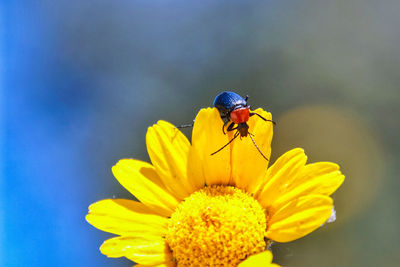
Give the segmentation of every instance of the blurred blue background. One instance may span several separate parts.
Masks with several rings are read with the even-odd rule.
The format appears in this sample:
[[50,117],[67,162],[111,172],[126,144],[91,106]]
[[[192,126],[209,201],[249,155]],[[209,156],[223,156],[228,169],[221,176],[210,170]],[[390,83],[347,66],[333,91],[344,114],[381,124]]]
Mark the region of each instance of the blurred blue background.
[[131,262],[125,259],[109,259],[100,253],[98,248],[105,239],[111,236],[92,227],[84,219],[89,204],[101,199],[116,197],[132,198],[113,177],[110,168],[121,158],[129,157],[148,160],[145,143],[145,129],[161,118],[178,125],[190,122],[200,108],[210,106],[216,94],[227,88],[250,97],[250,105],[271,111],[277,123],[274,133],[272,161],[287,150],[299,146],[305,148],[310,162],[333,161],[340,164],[348,179],[335,195],[338,220],[302,239],[286,244],[273,244],[274,261],[284,266],[398,266],[400,243],[399,175],[400,144],[399,139],[400,91],[400,4],[399,0],[277,1],[211,1],[63,0],[9,1],[0,2],[0,49],[1,115],[0,140],[1,151],[0,210],[0,266],[131,266]]

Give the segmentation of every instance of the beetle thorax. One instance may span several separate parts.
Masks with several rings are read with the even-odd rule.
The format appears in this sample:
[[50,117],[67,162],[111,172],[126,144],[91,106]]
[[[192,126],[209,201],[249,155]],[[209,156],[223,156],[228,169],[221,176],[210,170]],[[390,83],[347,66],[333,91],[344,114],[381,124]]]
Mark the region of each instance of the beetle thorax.
[[231,121],[235,123],[235,124],[239,124],[247,122],[249,119],[249,108],[247,107],[242,107],[244,108],[239,108],[234,110],[230,113],[230,117]]

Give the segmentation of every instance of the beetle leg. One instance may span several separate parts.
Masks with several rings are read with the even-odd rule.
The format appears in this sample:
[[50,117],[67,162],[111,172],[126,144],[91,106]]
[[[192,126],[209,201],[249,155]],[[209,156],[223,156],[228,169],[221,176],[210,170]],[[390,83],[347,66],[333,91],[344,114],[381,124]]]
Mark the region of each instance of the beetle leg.
[[222,127],[222,130],[225,136],[225,133],[226,135],[225,129],[224,129],[229,122],[230,121],[226,121],[226,123],[225,121]]
[[259,114],[257,113],[249,113],[249,115],[250,117],[254,115],[256,115],[265,121],[267,121],[272,122],[275,126],[276,124],[276,122],[275,121],[266,119]]
[[234,128],[235,123],[233,122],[228,126],[227,131],[229,131],[227,132],[232,131],[237,129],[237,127]]
[[175,126],[175,128],[182,129],[182,128],[186,128],[193,127],[195,120],[193,120],[193,122],[189,124],[185,124],[177,126]]
[[191,124],[185,124],[174,127],[180,129],[186,128],[193,127],[193,123]]

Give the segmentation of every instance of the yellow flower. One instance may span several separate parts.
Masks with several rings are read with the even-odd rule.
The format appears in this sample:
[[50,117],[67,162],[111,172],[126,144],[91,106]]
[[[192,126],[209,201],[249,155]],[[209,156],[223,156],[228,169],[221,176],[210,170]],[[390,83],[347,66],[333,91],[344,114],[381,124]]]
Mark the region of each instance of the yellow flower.
[[[215,155],[210,155],[230,140],[234,133],[222,134],[222,121],[216,108],[208,108],[200,111],[195,120],[192,137],[192,145],[182,133],[171,124],[161,121],[149,128],[146,137],[147,148],[152,164],[132,159],[122,159],[111,169],[119,182],[141,202],[122,199],[108,199],[92,204],[86,217],[88,222],[101,230],[119,235],[105,241],[100,249],[102,253],[110,257],[125,257],[144,266],[203,266],[207,265],[254,266],[278,266],[271,263],[273,254],[265,248],[273,241],[286,242],[300,238],[315,230],[327,221],[332,212],[333,202],[329,196],[343,183],[344,177],[339,170],[339,166],[333,163],[325,162],[306,164],[307,157],[302,149],[298,148],[289,151],[280,157],[273,165],[268,168],[268,162],[261,156],[248,137],[236,140]],[[271,152],[272,124],[254,116],[248,121],[249,129],[262,152],[269,158]],[[254,111],[271,121],[271,114],[259,108]]]

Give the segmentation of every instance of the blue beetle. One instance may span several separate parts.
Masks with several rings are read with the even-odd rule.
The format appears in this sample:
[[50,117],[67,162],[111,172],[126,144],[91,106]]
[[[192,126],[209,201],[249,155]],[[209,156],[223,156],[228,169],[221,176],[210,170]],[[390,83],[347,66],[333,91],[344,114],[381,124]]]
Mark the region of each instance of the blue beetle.
[[[265,121],[269,121],[275,124],[275,122],[271,120],[268,120],[256,113],[250,111],[250,106],[247,104],[248,96],[244,98],[237,94],[233,92],[229,91],[224,91],[216,96],[213,105],[217,108],[224,123],[222,129],[225,135],[225,127],[228,123],[227,131],[237,130],[232,139],[225,145],[221,148],[215,152],[210,155],[213,155],[220,151],[232,142],[236,138],[240,135],[241,137],[245,137],[249,135],[253,143],[262,156],[267,160],[268,160],[265,156],[260,150],[254,140],[251,133],[248,132],[249,127],[247,123],[250,117],[256,115]],[[238,125],[235,127],[233,126]]]

